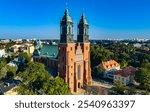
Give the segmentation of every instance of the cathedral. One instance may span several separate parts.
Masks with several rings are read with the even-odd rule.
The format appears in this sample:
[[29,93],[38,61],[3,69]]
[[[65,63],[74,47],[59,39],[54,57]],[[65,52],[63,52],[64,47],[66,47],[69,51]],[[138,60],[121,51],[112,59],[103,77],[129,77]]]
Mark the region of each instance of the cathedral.
[[74,36],[73,31],[73,22],[70,16],[69,15],[68,8],[67,10],[66,8],[65,13],[60,23],[60,41],[58,45],[42,45],[41,41],[39,40],[34,42],[35,49],[33,53],[33,59],[34,61],[43,63],[48,67],[53,68],[56,72],[56,76],[63,78],[66,83],[70,85],[69,86],[71,90],[71,92],[77,92],[79,87],[80,88],[81,88],[85,86],[91,86],[92,84],[91,70],[90,55],[90,46],[88,30],[89,30],[89,26],[87,21],[84,15],[84,12],[82,15],[78,25],[78,29],[77,42],[74,41],[73,36]]

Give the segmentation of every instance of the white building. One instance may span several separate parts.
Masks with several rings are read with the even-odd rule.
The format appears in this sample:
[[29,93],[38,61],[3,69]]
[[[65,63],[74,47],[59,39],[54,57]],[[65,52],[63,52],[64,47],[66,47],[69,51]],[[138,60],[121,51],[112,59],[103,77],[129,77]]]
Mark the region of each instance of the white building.
[[0,58],[4,56],[5,56],[5,51],[6,50],[2,49],[0,51]]
[[133,83],[136,70],[137,69],[131,66],[129,67],[128,67],[122,70],[117,71],[114,75],[114,81],[120,80],[119,81],[121,82],[125,85],[127,85],[131,83]]
[[102,67],[103,71],[104,69],[103,73],[103,77],[106,78],[113,79],[114,73],[118,70],[120,70],[120,64],[114,60],[109,60],[111,61],[108,61],[100,63],[98,67]]
[[4,39],[6,40],[1,40],[0,43],[5,44],[9,43],[11,41],[8,39]]
[[136,43],[132,45],[135,47],[139,48],[143,45],[142,44]]

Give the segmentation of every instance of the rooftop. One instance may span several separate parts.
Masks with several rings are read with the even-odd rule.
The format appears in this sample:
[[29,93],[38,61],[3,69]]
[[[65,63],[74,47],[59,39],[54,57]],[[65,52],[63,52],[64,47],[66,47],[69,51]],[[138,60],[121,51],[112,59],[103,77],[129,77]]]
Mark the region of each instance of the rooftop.
[[58,54],[58,46],[56,45],[43,45],[43,46],[40,51],[40,55],[44,57],[55,58],[57,58]]
[[111,61],[103,62],[100,64],[98,65],[101,66],[103,69],[108,70],[115,69],[116,67],[120,67],[120,64],[114,60],[109,60]]
[[135,68],[131,66],[130,66],[126,68],[118,71],[113,75],[119,75],[125,77],[127,77],[131,75],[134,75],[136,71],[136,68]]

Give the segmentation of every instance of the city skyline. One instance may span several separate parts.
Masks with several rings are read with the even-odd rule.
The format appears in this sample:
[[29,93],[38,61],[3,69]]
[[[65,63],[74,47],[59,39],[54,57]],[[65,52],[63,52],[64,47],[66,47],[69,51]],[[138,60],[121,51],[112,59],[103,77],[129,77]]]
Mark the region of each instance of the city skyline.
[[[51,0],[21,0],[23,1],[16,0],[10,1],[12,0],[0,0],[0,38],[8,38],[12,39],[17,38],[30,38],[53,39],[60,39],[60,28],[59,24],[63,13],[66,7],[68,8],[71,16],[74,22],[74,39],[76,39],[77,31],[77,25],[81,17],[83,9],[87,20],[90,25],[90,39],[95,39],[118,38],[122,39],[131,38],[143,38],[148,39],[150,36],[150,7],[148,7],[149,1],[147,0],[134,0],[130,1],[130,0],[123,1],[115,0],[111,1],[107,0],[79,0]],[[68,4],[67,7],[66,2]]]

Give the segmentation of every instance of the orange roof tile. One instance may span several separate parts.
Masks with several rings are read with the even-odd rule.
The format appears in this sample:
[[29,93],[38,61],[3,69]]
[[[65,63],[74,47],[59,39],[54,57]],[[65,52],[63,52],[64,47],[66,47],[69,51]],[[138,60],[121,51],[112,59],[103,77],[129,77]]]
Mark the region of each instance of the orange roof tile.
[[103,62],[100,64],[98,65],[100,66],[106,70],[110,70],[116,68],[116,67],[120,67],[120,64],[118,63],[114,60],[109,60],[111,61]]

